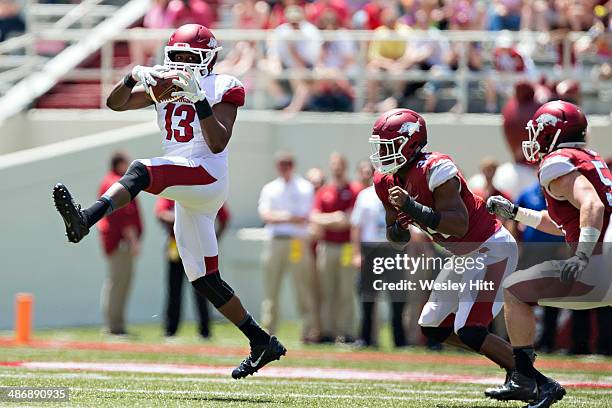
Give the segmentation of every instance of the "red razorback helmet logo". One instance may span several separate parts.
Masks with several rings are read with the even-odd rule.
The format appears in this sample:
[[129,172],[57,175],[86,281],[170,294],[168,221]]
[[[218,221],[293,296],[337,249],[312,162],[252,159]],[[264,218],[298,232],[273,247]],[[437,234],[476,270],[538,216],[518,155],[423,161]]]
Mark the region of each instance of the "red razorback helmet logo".
[[[218,44],[216,39],[212,32],[204,26],[197,24],[187,24],[178,28],[171,36],[164,50],[165,56],[164,61],[164,65],[174,70],[184,70],[188,66],[194,70],[198,70],[205,76],[211,73],[215,62],[217,53],[222,49]],[[177,62],[173,60],[173,54],[178,52],[190,52],[199,56],[199,63],[195,63]]]
[[427,143],[427,133],[425,121],[421,115],[409,109],[393,109],[382,114],[375,123],[372,132],[369,142],[372,148],[372,153],[370,160],[377,171],[383,174],[393,174],[400,168],[406,164],[411,162]]
[[523,152],[527,161],[534,163],[538,162],[542,157],[556,149],[569,146],[577,147],[585,145],[585,141],[587,125],[587,120],[581,109],[577,106],[568,102],[558,100],[549,102],[541,106],[535,113],[532,119],[527,124],[527,128],[529,135],[528,140],[522,142]]

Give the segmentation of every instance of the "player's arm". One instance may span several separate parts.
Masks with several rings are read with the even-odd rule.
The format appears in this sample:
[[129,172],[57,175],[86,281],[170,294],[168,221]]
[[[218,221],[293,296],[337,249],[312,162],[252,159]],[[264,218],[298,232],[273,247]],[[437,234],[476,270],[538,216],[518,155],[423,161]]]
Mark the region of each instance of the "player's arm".
[[389,197],[390,201],[396,208],[409,216],[423,226],[439,233],[455,236],[460,238],[464,236],[468,230],[469,220],[468,211],[461,197],[459,180],[454,176],[434,189],[433,194],[435,209],[421,204],[417,202],[403,189],[397,186],[392,187],[389,191],[390,195]]
[[163,66],[145,67],[137,65],[120,81],[115,86],[107,98],[106,103],[107,107],[115,111],[122,111],[140,109],[151,105],[155,102],[150,98],[148,91],[149,87],[157,84],[155,78],[160,78],[167,69]]
[[171,96],[178,96],[183,97],[189,100],[194,104],[205,141],[212,152],[216,154],[222,152],[226,147],[231,137],[234,123],[237,115],[237,105],[227,102],[220,102],[211,107],[206,97],[205,91],[201,89],[201,74],[188,67],[187,73],[177,72],[179,80],[173,80],[173,84],[177,85],[183,89],[183,91],[173,92]]
[[[590,231],[591,239],[596,243],[603,227],[605,207],[600,198],[595,188],[588,179],[577,171],[573,171],[550,182],[548,189],[553,195],[567,199],[572,205],[580,211],[580,220],[581,236],[580,243],[583,243],[583,234],[585,230]],[[583,248],[589,257],[592,252],[593,248]]]
[[506,220],[513,220],[530,227],[552,235],[562,236],[565,234],[549,216],[547,210],[534,210],[522,207],[513,203],[509,200],[502,196],[493,196],[488,198],[486,205],[488,211]]

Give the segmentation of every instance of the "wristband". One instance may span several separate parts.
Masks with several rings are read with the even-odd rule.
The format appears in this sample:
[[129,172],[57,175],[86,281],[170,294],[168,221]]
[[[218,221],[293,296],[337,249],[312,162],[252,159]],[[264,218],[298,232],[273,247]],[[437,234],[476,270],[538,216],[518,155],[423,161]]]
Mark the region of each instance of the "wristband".
[[441,218],[440,214],[436,212],[431,208],[423,205],[415,201],[412,197],[408,197],[408,198],[402,207],[401,210],[410,216],[414,220],[423,226],[428,227],[435,231],[438,226],[440,222]]
[[398,221],[396,219],[395,223],[390,226],[391,228],[389,236],[390,240],[394,242],[400,243],[404,243],[409,242],[411,238],[411,234],[409,230],[404,229],[400,226]]
[[539,226],[543,218],[542,213],[543,212],[530,209],[520,207],[516,206],[518,209],[514,217],[514,220],[526,225],[535,229]]
[[125,76],[123,80],[123,84],[127,87],[131,89],[137,84],[137,81],[132,77],[131,73]]
[[199,120],[202,120],[207,118],[213,115],[213,112],[211,107],[206,98],[205,99],[195,102],[195,106],[196,110]]
[[590,258],[598,242],[601,231],[596,228],[592,227],[584,227],[580,229],[580,233],[578,245],[576,251],[576,255],[580,252],[586,255],[587,258]]

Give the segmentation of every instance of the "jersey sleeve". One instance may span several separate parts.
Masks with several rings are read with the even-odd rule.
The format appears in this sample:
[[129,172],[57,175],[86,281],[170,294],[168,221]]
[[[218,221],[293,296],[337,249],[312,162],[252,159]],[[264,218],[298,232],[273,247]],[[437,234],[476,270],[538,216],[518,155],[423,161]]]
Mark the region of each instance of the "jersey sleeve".
[[453,162],[449,158],[445,158],[437,161],[430,165],[428,172],[428,184],[429,190],[433,192],[436,188],[443,184],[447,181],[457,176],[459,172],[457,168]]
[[225,102],[231,103],[239,107],[245,105],[245,90],[243,84],[235,77],[228,75],[217,75],[215,81],[215,91],[214,89],[215,97],[213,103],[214,104]]
[[378,173],[376,173],[374,179],[374,186],[376,194],[382,203],[386,206],[390,206],[390,203],[388,199],[389,191],[388,193],[389,188],[388,184],[385,179],[385,177]]
[[558,178],[570,173],[576,169],[575,165],[572,162],[569,157],[558,155],[545,159],[540,166],[539,175],[540,183],[550,195],[557,199],[563,199],[551,193],[549,186],[552,181]]

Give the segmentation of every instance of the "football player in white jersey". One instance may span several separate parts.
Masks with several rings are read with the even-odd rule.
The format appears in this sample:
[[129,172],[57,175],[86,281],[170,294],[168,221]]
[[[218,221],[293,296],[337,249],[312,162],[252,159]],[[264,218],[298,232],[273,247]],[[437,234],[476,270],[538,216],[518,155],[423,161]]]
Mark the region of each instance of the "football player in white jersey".
[[[251,353],[231,374],[236,379],[251,375],[270,362],[278,359],[287,352],[285,348],[275,337],[265,332],[245,309],[231,288],[220,276],[218,265],[218,251],[214,223],[217,212],[226,199],[228,190],[227,159],[227,145],[231,137],[238,107],[244,104],[245,91],[239,80],[229,75],[218,75],[212,72],[220,48],[212,32],[202,25],[188,24],[178,28],[170,38],[166,47],[164,65],[152,67],[135,66],[131,72],[114,87],[107,100],[107,106],[114,111],[133,110],[155,105],[165,156],[134,161],[124,176],[89,207],[84,209],[74,201],[65,185],[58,183],[53,191],[55,205],[64,221],[69,242],[79,242],[101,218],[124,206],[142,191],[176,200],[176,219],[174,227],[178,249],[188,277],[195,289],[211,301],[214,306],[243,332],[250,341]],[[174,71],[179,77],[172,82],[181,89],[172,93],[172,101],[155,103],[151,89],[169,71]]]

